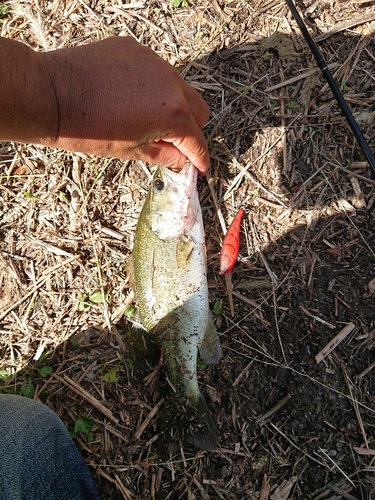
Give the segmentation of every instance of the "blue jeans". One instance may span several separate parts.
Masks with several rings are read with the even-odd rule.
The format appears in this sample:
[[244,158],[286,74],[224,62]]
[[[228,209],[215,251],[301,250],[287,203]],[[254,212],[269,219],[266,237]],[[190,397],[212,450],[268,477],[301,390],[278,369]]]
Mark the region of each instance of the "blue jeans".
[[90,473],[63,423],[53,411],[39,402],[19,396],[0,394],[0,500],[100,500],[100,495]]

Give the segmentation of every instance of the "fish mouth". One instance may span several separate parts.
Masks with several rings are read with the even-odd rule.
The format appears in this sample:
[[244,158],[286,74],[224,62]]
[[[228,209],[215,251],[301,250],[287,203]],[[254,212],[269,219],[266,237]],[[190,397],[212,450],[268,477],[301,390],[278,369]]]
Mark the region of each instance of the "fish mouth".
[[186,161],[183,167],[178,173],[168,169],[165,169],[164,175],[170,179],[173,183],[181,185],[184,187],[184,194],[188,203],[193,196],[197,185],[198,170],[190,161]]

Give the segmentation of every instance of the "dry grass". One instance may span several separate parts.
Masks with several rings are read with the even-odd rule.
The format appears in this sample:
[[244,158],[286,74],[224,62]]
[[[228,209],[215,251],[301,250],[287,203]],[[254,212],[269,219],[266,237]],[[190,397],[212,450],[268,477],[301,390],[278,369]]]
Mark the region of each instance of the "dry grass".
[[[194,0],[188,8],[171,9],[167,2],[155,1],[113,5],[105,0],[7,2],[12,11],[1,25],[2,35],[24,41],[39,51],[86,43],[113,35],[129,35],[150,46],[179,69],[192,84],[202,91],[212,110],[207,128],[213,163],[208,182],[199,183],[207,237],[209,281],[212,304],[223,302],[223,312],[217,320],[223,346],[223,357],[217,366],[200,370],[199,377],[216,422],[220,446],[214,453],[184,450],[165,462],[156,453],[158,411],[164,394],[160,367],[132,359],[124,313],[134,301],[125,270],[149,177],[149,166],[17,144],[0,145],[0,348],[1,358],[2,390],[21,393],[25,388],[56,411],[70,428],[82,415],[93,419],[92,443],[82,433],[76,439],[93,471],[105,499],[152,498],[299,499],[370,499],[374,493],[375,334],[374,299],[367,286],[375,276],[375,227],[372,209],[375,198],[375,180],[284,3]],[[320,39],[319,46],[374,152],[375,71],[374,6],[372,2],[342,2],[337,10],[330,2],[304,3],[310,31]],[[241,257],[234,276],[235,318],[230,315],[225,286],[218,273],[218,256],[223,230],[241,205],[250,209],[244,220]],[[351,321],[355,327],[318,366],[314,357]],[[37,370],[46,365],[54,371],[43,378]]]

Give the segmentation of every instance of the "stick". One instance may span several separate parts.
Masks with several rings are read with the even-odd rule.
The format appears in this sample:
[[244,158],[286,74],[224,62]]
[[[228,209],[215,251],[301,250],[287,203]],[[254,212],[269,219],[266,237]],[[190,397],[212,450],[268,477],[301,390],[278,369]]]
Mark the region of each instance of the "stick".
[[54,373],[52,376],[62,383],[81,396],[90,404],[104,415],[110,420],[116,424],[119,424],[119,421],[113,416],[112,412],[101,403],[93,396],[84,389],[77,383],[71,379],[67,376],[61,377]]
[[329,328],[333,329],[337,328],[333,325],[324,320],[318,316],[314,315],[307,310],[303,305],[299,305],[300,309],[307,315],[312,318],[316,321],[328,327]]
[[350,482],[350,483],[355,489],[355,485],[353,482],[349,477],[338,465],[322,448],[319,448],[319,449],[325,456],[325,457],[329,459],[332,463],[338,470],[346,479],[346,480]]
[[371,449],[358,447],[353,447],[353,448],[356,452],[356,453],[360,455],[371,456],[375,455],[375,449]]
[[267,412],[263,415],[257,419],[256,423],[259,425],[262,425],[277,412],[291,399],[291,396],[292,395],[288,394],[272,408]]
[[139,439],[157,412],[158,412],[164,401],[163,397],[152,409],[145,419],[143,423],[139,426],[134,435],[133,438],[135,440]]
[[320,362],[331,352],[350,334],[355,327],[354,323],[351,322],[344,327],[318,354],[315,357],[317,364]]

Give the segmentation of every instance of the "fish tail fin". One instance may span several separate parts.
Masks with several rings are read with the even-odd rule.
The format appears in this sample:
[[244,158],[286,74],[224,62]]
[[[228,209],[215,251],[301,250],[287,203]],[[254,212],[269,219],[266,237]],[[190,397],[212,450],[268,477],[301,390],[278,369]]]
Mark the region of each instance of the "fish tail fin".
[[215,428],[211,415],[203,396],[199,393],[192,398],[180,396],[175,394],[167,398],[163,406],[161,420],[159,441],[163,452],[172,452],[177,450],[180,442],[191,445],[202,450],[214,450],[217,446],[217,440]]

